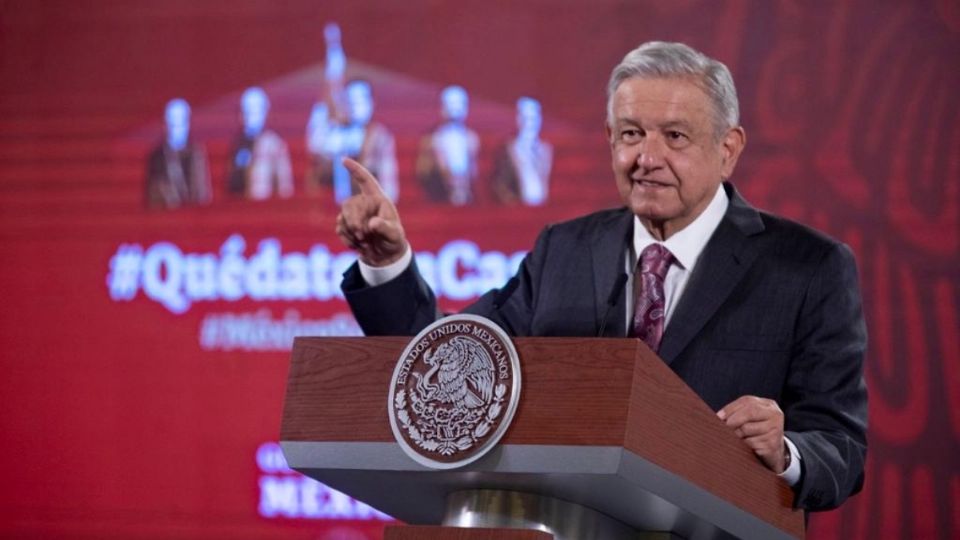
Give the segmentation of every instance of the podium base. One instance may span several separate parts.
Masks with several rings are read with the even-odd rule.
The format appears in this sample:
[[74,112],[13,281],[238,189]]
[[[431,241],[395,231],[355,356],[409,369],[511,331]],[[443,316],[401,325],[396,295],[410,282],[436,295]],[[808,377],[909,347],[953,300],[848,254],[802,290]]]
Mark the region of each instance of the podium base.
[[529,529],[551,533],[556,540],[569,540],[589,538],[601,538],[613,540],[680,540],[677,536],[667,532],[642,532],[606,515],[581,505],[545,496],[502,490],[468,490],[451,493],[448,497],[446,510],[442,524],[451,527]]

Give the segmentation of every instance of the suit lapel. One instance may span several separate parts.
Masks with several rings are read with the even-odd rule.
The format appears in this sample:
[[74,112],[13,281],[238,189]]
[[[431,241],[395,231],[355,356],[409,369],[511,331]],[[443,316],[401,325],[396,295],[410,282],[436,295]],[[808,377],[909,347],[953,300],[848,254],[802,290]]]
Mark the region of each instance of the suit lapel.
[[752,265],[758,253],[750,237],[763,231],[764,227],[759,213],[744,200],[730,184],[724,184],[730,198],[730,204],[726,214],[703,251],[666,329],[660,347],[659,354],[668,365],[676,358],[718,310]]
[[[606,324],[603,334],[607,336],[626,336],[625,322],[626,318],[626,298],[622,291],[613,307],[609,307],[608,300],[618,277],[625,272],[625,256],[632,237],[633,229],[633,214],[625,209],[599,224],[591,233],[591,245],[596,325],[598,332],[606,316]],[[611,261],[616,261],[615,265],[611,267]]]

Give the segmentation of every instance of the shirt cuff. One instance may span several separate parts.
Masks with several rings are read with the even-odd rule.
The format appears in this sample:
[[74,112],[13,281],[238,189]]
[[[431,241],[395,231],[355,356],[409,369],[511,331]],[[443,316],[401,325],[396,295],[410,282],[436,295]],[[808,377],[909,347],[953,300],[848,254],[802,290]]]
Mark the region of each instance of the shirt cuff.
[[784,440],[791,457],[790,464],[783,472],[778,475],[786,481],[791,486],[795,486],[800,479],[801,469],[801,457],[797,448],[791,440],[785,436]]
[[370,286],[377,286],[388,282],[399,276],[410,264],[412,260],[412,250],[408,242],[405,252],[399,260],[382,267],[376,267],[368,265],[359,260],[357,261],[361,275],[366,283]]

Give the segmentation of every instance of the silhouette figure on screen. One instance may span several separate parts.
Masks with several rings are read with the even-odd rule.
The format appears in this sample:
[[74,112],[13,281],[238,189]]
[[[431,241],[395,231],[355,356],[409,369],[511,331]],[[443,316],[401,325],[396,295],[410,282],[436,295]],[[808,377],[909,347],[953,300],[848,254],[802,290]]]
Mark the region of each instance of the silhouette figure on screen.
[[311,159],[307,177],[307,188],[314,192],[324,187],[333,189],[335,200],[340,203],[357,191],[341,161],[343,157],[350,157],[360,162],[377,177],[388,197],[395,202],[399,193],[395,144],[394,137],[385,126],[372,120],[375,107],[370,83],[364,80],[353,80],[343,86],[346,59],[340,40],[340,29],[334,22],[324,28],[327,47],[323,100],[313,106],[306,132],[306,145]]
[[176,98],[167,103],[165,110],[165,138],[151,152],[148,157],[145,202],[148,208],[174,209],[183,206],[208,204],[211,199],[210,179],[205,149],[190,138],[190,106],[184,99]]
[[478,135],[466,126],[469,107],[469,98],[466,90],[459,86],[450,86],[442,91],[441,100],[443,122],[421,140],[416,169],[418,179],[429,199],[436,202],[447,202],[456,206],[466,205],[472,202],[474,198],[473,186],[477,176],[477,161],[480,145]]
[[539,137],[542,123],[541,105],[536,99],[522,96],[517,102],[517,135],[503,144],[496,153],[492,184],[495,196],[498,201],[505,204],[521,203],[532,206],[544,204],[548,200],[549,183],[553,154],[553,146]]
[[230,171],[228,179],[228,190],[231,194],[257,200],[267,199],[276,195],[285,198],[293,195],[294,187],[289,155],[286,143],[274,131],[265,128],[270,106],[270,102],[265,92],[260,87],[250,87],[241,95],[241,108],[242,132],[236,137],[231,154]]

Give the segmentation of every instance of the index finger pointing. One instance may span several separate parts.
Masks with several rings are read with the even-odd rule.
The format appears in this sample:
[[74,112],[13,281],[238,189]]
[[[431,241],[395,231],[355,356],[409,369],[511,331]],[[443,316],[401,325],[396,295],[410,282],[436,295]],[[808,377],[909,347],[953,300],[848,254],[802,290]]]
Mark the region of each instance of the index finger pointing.
[[342,163],[347,168],[363,195],[386,197],[379,183],[369,170],[358,162],[348,157],[344,157]]

